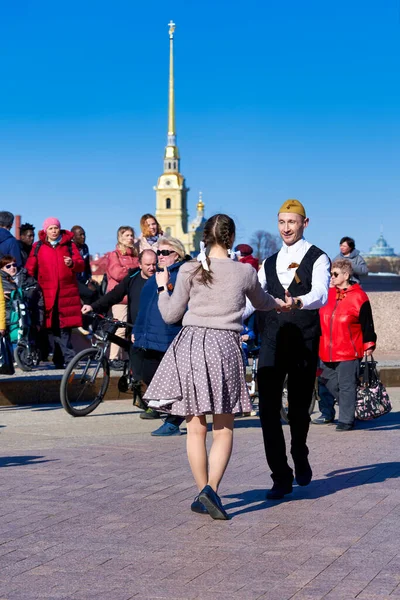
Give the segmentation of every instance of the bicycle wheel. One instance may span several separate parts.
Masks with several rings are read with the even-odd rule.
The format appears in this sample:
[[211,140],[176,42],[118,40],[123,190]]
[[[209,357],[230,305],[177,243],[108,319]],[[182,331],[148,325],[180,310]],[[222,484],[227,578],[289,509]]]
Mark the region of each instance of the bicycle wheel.
[[103,356],[102,351],[96,348],[90,348],[82,351],[69,363],[65,371],[61,382],[60,391],[60,397],[62,405],[69,414],[75,417],[85,416],[92,412],[102,401],[108,388],[110,376],[108,360]]
[[[289,423],[288,412],[288,396],[287,381],[288,377],[286,375],[284,382],[282,393],[281,419],[286,423]],[[316,379],[310,404],[308,412],[310,416],[314,411],[316,401],[319,399],[318,394],[318,384]]]
[[24,371],[31,371],[34,367],[34,363],[33,358],[26,346],[17,345],[14,350],[14,359],[20,369]]

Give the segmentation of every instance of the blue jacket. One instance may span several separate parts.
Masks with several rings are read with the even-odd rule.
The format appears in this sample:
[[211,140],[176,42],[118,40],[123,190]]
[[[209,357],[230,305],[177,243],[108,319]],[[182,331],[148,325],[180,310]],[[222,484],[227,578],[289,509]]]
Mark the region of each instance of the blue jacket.
[[7,255],[12,255],[16,260],[17,266],[21,268],[22,264],[21,253],[19,244],[15,237],[6,229],[0,226],[0,257]]
[[[158,308],[158,300],[157,285],[155,275],[153,275],[145,284],[141,292],[139,310],[133,330],[135,340],[134,347],[165,352],[182,327],[182,321],[169,325],[165,323]],[[184,260],[167,268],[170,274],[170,284],[175,285],[176,280],[180,266],[187,261]]]

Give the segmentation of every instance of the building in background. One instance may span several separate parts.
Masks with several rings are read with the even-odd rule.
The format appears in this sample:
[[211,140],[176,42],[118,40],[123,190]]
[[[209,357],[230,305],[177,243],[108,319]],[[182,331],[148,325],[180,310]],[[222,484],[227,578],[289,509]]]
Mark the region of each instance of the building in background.
[[186,185],[185,179],[180,170],[180,157],[177,142],[175,120],[174,60],[174,38],[175,24],[171,21],[169,25],[169,44],[170,48],[169,67],[168,123],[168,129],[167,144],[164,155],[164,170],[155,187],[156,195],[156,217],[166,236],[176,237],[182,241],[188,254],[193,254],[199,251],[199,245],[204,225],[204,205],[200,196],[197,206],[197,216],[189,226],[188,219],[187,197],[189,189]]
[[371,274],[383,273],[390,275],[400,275],[400,256],[396,254],[393,247],[391,247],[385,239],[382,232],[381,232],[380,236],[375,244],[371,247],[369,252],[362,254],[368,266],[369,272]]

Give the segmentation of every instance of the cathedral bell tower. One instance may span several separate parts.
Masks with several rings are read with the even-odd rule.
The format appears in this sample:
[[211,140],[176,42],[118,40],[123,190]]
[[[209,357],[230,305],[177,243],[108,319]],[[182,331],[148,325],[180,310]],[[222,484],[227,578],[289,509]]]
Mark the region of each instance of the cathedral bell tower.
[[191,239],[192,237],[188,232],[187,194],[189,190],[186,186],[184,177],[180,172],[180,159],[176,136],[175,117],[174,65],[174,38],[175,24],[171,21],[169,25],[169,44],[170,48],[169,63],[169,84],[168,107],[168,129],[167,144],[164,155],[164,172],[159,178],[156,188],[156,216],[165,234],[180,239],[184,244],[185,248],[188,253],[193,251]]

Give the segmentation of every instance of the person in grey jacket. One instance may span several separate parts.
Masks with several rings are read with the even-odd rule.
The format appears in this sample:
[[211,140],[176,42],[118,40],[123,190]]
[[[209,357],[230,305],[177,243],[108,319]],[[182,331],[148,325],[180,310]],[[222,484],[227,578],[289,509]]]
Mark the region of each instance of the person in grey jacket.
[[334,261],[339,260],[346,259],[351,262],[353,271],[352,278],[356,283],[360,283],[360,275],[368,275],[368,267],[365,261],[358,250],[355,247],[355,240],[350,237],[346,236],[341,238],[340,243],[340,253],[335,257]]

